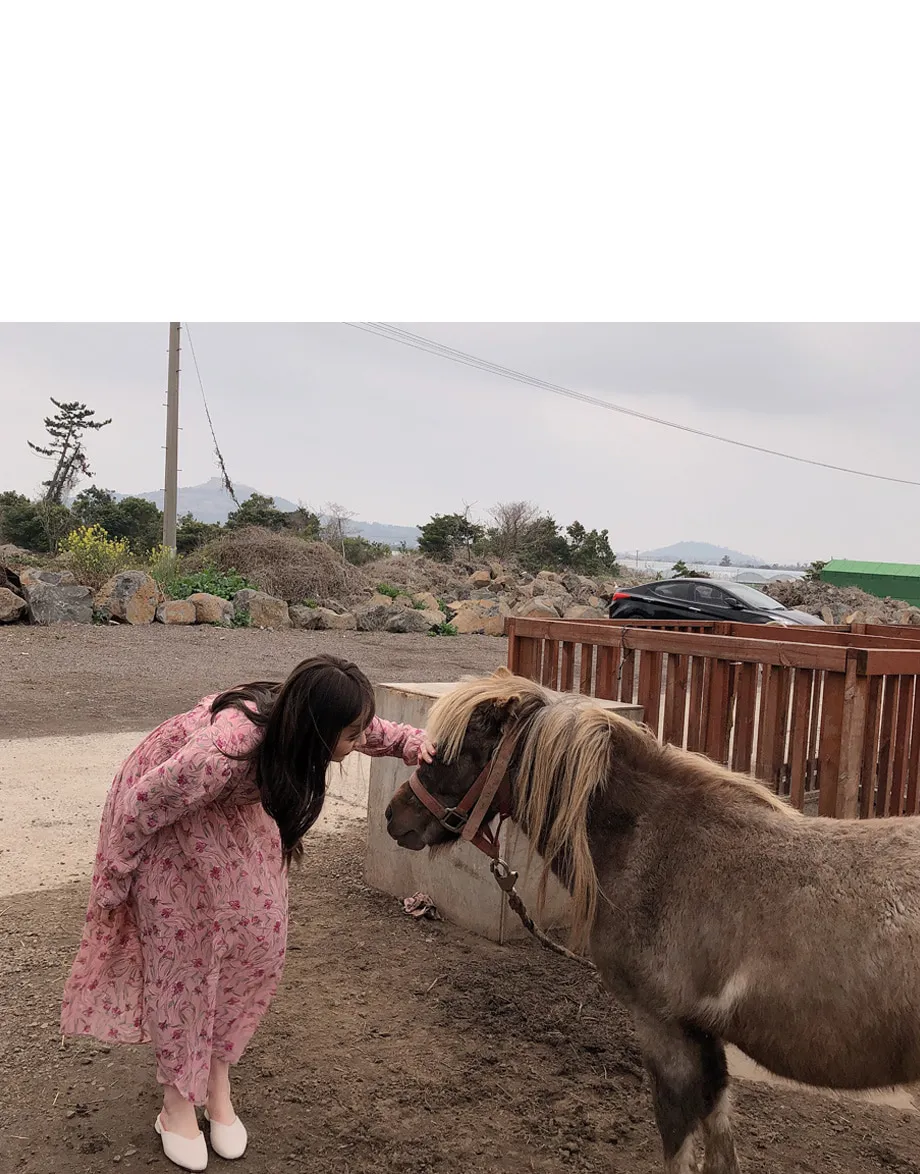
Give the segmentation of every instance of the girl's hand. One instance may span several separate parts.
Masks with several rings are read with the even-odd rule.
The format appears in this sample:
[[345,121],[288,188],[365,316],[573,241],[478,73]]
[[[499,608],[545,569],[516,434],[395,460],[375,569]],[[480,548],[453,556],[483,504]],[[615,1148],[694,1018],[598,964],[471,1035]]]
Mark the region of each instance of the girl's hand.
[[418,763],[431,763],[436,753],[436,745],[425,738],[421,744],[418,751]]

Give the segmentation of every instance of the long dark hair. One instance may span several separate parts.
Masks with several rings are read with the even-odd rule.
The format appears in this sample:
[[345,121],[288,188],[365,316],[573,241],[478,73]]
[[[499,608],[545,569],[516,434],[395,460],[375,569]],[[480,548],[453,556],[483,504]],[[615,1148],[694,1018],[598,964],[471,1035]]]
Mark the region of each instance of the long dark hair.
[[327,770],[340,735],[347,727],[360,721],[370,723],[376,710],[373,689],[365,674],[353,663],[331,655],[319,655],[300,662],[284,682],[256,681],[227,690],[216,697],[211,706],[212,716],[227,708],[237,708],[265,732],[254,748],[238,757],[255,763],[256,780],[264,809],[276,822],[280,832],[285,866],[302,854],[302,838],[320,815],[325,797]]

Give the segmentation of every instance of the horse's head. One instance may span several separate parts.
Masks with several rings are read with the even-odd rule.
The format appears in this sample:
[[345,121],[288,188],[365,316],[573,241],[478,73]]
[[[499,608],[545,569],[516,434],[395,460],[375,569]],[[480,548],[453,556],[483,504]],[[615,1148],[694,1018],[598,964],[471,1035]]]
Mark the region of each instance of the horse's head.
[[[436,703],[430,715],[428,734],[438,747],[434,762],[420,764],[415,776],[419,785],[415,791],[408,781],[396,791],[386,811],[388,833],[401,846],[415,851],[448,843],[457,839],[464,828],[460,817],[439,818],[438,808],[451,811],[461,804],[482,775],[505,736],[529,711],[546,704],[548,696],[542,688],[503,669],[489,677],[463,682]],[[482,822],[486,822],[499,811],[501,796],[495,795]],[[434,801],[429,805],[419,797],[419,790]]]

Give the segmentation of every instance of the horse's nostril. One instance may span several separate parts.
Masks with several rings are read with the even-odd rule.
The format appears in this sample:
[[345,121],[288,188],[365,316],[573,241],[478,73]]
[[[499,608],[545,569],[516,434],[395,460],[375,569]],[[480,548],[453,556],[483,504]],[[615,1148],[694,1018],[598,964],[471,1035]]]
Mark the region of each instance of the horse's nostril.
[[392,807],[391,805],[386,808],[385,813],[385,817],[388,823],[392,818]]

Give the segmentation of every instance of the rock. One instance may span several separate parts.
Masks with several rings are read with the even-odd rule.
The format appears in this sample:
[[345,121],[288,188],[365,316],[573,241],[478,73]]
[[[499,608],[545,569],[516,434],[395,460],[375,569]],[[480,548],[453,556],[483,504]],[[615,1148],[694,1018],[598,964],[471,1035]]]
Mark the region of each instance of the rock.
[[478,603],[464,608],[459,611],[451,622],[459,634],[482,634],[494,636],[500,636],[504,634],[504,622],[507,611],[496,603]]
[[0,587],[0,623],[11,623],[16,622],[25,616],[28,612],[28,605],[23,597],[6,587]]
[[605,613],[598,608],[582,605],[574,605],[567,608],[563,613],[563,618],[570,620],[602,619],[606,618]]
[[283,600],[260,591],[252,589],[244,589],[234,594],[233,599],[236,615],[248,614],[253,627],[269,629],[283,629],[290,628],[292,624],[287,603]]
[[562,577],[562,582],[568,592],[577,597],[582,596],[587,597],[597,593],[598,589],[598,584],[593,580],[584,576],[571,572],[566,572]]
[[544,603],[537,599],[523,601],[515,610],[514,614],[523,618],[535,618],[556,619],[560,618],[560,613],[548,602]]
[[208,593],[201,592],[190,595],[187,601],[194,605],[196,616],[196,623],[203,624],[221,624],[225,626],[229,626],[235,614],[235,609],[232,602],[221,597]]
[[0,544],[0,562],[6,562],[11,561],[22,562],[30,557],[29,552],[11,543]]
[[37,624],[46,625],[65,622],[70,623],[91,623],[93,619],[93,593],[89,587],[77,585],[56,585],[42,582],[38,582],[24,588],[24,593],[32,620]]
[[435,627],[445,622],[447,618],[444,612],[437,608],[427,608],[423,609],[413,609],[426,618],[429,622],[429,627]]
[[912,607],[911,606],[908,621],[911,626],[920,626],[920,608]]
[[300,630],[322,630],[323,626],[322,620],[327,609],[319,607],[314,607],[303,604],[292,604],[289,608],[289,617],[294,628]]
[[171,625],[190,625],[196,623],[197,617],[195,604],[187,600],[168,600],[158,606],[156,613],[156,620],[161,623]]
[[390,606],[411,607],[412,600],[409,596],[403,594],[393,597],[376,591],[369,602],[370,605],[379,606]]
[[476,587],[487,587],[491,580],[492,576],[489,570],[479,570],[470,575],[468,581],[471,586]]
[[292,605],[289,610],[291,622],[295,628],[306,630],[355,630],[357,625],[355,616],[347,613],[340,613],[325,607],[309,607],[305,605]]
[[347,612],[340,613],[327,609],[323,609],[325,613],[326,630],[356,630],[357,624],[355,615]]
[[438,600],[431,592],[423,592],[414,595],[412,598],[412,603],[420,604],[427,610],[440,610],[440,605]]
[[20,598],[24,598],[21,579],[17,573],[10,568],[0,563],[0,587],[5,588]]
[[563,581],[563,576],[557,573],[544,570],[537,574],[536,579],[545,583],[556,583],[561,584]]
[[134,625],[147,624],[154,621],[158,605],[164,601],[162,592],[153,577],[143,571],[125,571],[109,579],[96,594],[96,609],[102,617]]
[[67,570],[58,571],[29,567],[22,571],[20,575],[20,580],[23,587],[43,583],[54,586],[71,586],[76,585],[76,579],[73,573]]
[[368,603],[356,609],[355,615],[358,631],[371,632],[384,631],[388,622],[394,617],[406,610],[392,603],[391,600],[386,603]]
[[420,634],[429,632],[433,625],[424,612],[409,608],[400,608],[387,622],[384,630],[393,633],[416,633]]

